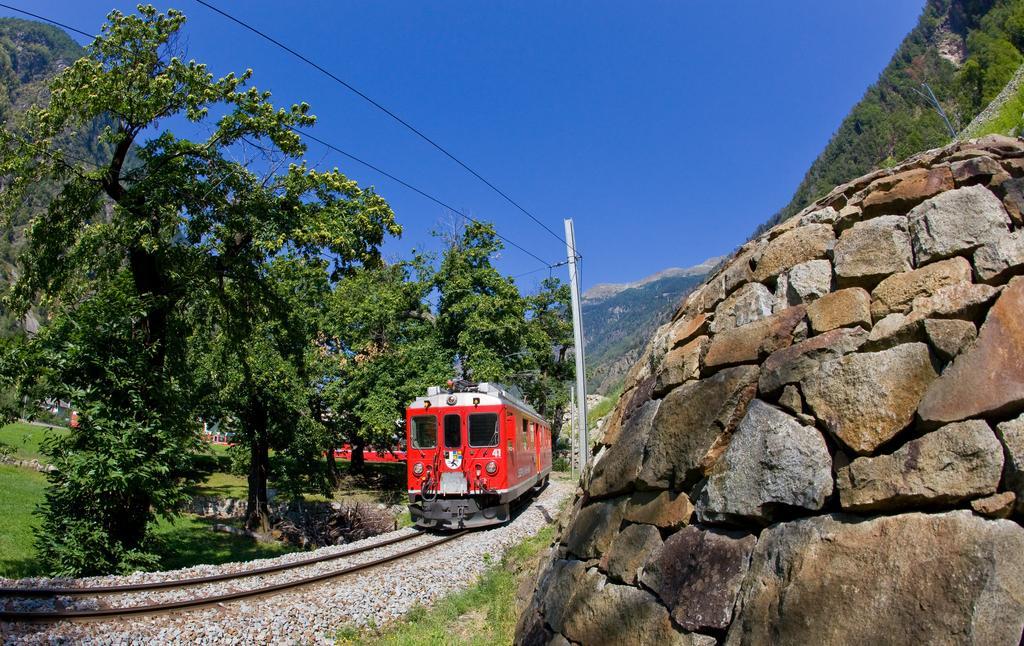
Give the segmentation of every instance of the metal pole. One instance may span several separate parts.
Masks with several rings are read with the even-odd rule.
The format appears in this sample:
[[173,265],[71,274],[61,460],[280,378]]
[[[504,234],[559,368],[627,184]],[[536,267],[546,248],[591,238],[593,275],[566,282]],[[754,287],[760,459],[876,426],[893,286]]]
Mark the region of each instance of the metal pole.
[[579,257],[576,248],[573,222],[571,218],[564,221],[567,247],[574,331],[576,375],[576,385],[578,413],[580,464],[581,475],[586,478],[587,468],[589,464],[589,451],[586,403],[585,356],[583,326],[580,302],[580,290],[577,264]]
[[576,458],[575,451],[576,444],[575,439],[575,390],[574,386],[570,385],[570,410],[569,408],[570,426],[569,432],[570,440],[570,477],[573,481],[575,470],[574,472]]

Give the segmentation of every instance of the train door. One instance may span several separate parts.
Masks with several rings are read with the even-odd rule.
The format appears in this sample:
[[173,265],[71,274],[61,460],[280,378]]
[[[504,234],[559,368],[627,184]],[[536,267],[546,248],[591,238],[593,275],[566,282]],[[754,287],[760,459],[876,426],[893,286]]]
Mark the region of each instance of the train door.
[[467,491],[468,484],[464,473],[465,449],[462,416],[458,413],[448,413],[443,416],[443,464],[441,478],[441,493],[450,493],[461,494]]
[[539,473],[542,467],[543,431],[542,425],[538,423],[533,423],[534,431],[535,463],[534,474]]

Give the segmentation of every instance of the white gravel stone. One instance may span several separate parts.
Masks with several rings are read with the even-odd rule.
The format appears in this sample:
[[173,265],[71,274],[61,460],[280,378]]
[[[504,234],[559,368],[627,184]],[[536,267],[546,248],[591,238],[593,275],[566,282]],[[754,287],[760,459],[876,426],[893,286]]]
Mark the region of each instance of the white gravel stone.
[[[271,596],[252,598],[186,611],[105,621],[28,624],[0,622],[3,644],[235,644],[268,643],[334,644],[334,632],[345,625],[382,626],[403,616],[417,604],[428,606],[441,597],[471,584],[490,564],[500,559],[507,549],[554,521],[562,502],[573,494],[573,482],[552,480],[549,486],[510,523],[490,529],[477,530],[434,549],[365,571]],[[289,571],[186,588],[88,598],[64,597],[57,600],[61,608],[117,607],[219,594],[303,578],[368,561],[437,540],[436,536],[428,534],[394,545]],[[38,578],[0,581],[0,586],[46,586],[87,587],[184,579],[245,570],[333,553],[415,532],[408,528],[348,544],[254,561],[213,566],[203,565],[176,571],[73,579]],[[11,611],[54,608],[54,599],[8,600],[3,607]]]

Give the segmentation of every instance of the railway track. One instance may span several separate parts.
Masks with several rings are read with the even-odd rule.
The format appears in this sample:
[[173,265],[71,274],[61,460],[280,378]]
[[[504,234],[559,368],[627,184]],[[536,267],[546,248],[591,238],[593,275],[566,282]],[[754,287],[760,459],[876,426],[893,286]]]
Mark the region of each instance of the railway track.
[[[0,621],[15,622],[45,622],[109,618],[192,609],[241,599],[274,594],[369,569],[423,552],[465,535],[469,530],[463,530],[403,551],[338,569],[284,582],[246,589],[185,599],[125,606],[24,611],[1,609]],[[0,588],[0,598],[25,598],[83,596],[100,596],[114,594],[126,594],[156,590],[174,590],[206,584],[241,579],[293,570],[370,551],[423,536],[424,532],[416,532],[370,545],[323,556],[272,566],[195,578],[126,585],[83,587]]]

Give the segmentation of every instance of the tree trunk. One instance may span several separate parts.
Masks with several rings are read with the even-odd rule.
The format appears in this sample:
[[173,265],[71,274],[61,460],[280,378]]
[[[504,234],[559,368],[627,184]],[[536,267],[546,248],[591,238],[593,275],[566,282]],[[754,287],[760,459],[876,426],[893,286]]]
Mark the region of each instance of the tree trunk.
[[336,487],[339,482],[339,477],[337,463],[335,456],[335,443],[333,440],[328,443],[326,462],[326,475],[328,482],[332,488]]
[[365,469],[365,455],[364,457],[365,440],[358,436],[353,443],[351,458],[351,466],[350,471],[358,473],[362,473]]
[[557,404],[553,410],[551,424],[551,436],[552,450],[554,451],[561,433],[565,408],[563,404]]
[[255,403],[249,406],[248,420],[251,440],[250,449],[250,464],[248,478],[248,487],[246,528],[253,531],[268,532],[270,528],[268,498],[269,446],[266,412],[261,404]]

